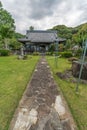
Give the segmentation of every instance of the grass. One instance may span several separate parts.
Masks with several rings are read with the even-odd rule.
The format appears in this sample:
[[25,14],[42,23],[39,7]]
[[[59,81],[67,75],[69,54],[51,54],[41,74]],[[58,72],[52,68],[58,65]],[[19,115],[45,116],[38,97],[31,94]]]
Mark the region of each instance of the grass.
[[10,56],[8,57],[0,57],[0,130],[8,130],[9,126],[11,120],[15,110],[18,105],[19,101],[20,100],[27,85],[31,77],[32,73],[39,58],[39,57],[34,56],[31,58],[30,59],[29,56],[27,60],[17,60],[17,57]]
[[75,91],[76,85],[76,83],[72,83],[69,81],[63,80],[59,78],[56,74],[56,72],[63,72],[65,70],[70,68],[71,66],[70,62],[66,59],[60,58],[58,60],[58,67],[56,68],[54,64],[54,59],[52,58],[48,58],[47,56],[47,59],[52,71],[53,71],[53,74],[56,81],[62,92],[64,96],[67,101],[69,107],[76,123],[78,128],[78,130],[87,130],[87,85],[81,84],[79,86],[79,92],[77,95]]

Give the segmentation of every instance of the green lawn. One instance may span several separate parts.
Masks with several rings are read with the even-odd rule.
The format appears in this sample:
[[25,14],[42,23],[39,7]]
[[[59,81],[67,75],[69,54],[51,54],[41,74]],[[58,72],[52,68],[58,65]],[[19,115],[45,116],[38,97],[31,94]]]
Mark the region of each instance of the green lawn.
[[58,68],[55,68],[54,59],[51,57],[47,57],[47,59],[52,71],[53,71],[54,77],[56,81],[60,87],[60,88],[62,91],[65,98],[66,99],[72,114],[75,120],[78,127],[78,130],[87,130],[87,85],[80,84],[79,89],[79,94],[76,94],[75,90],[76,84],[77,83],[72,83],[69,81],[62,80],[58,77],[56,76],[56,72],[63,72],[65,70],[70,68],[71,66],[70,62],[67,61],[69,60],[60,58],[58,60]]
[[16,107],[17,107],[18,104],[28,83],[29,79],[30,80],[32,73],[39,58],[40,57],[35,57],[34,55],[31,59],[29,56],[27,60],[17,60],[17,57],[16,56],[12,57],[14,56],[10,56],[8,57],[0,57],[0,130],[8,130],[9,124],[11,120]]

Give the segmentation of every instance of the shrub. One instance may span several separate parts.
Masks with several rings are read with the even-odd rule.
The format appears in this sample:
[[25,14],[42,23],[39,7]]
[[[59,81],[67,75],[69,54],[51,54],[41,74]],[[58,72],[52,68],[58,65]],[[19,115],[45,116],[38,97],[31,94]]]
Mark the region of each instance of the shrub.
[[46,52],[46,55],[52,56],[54,53],[55,52]]
[[50,52],[46,52],[46,55],[50,55]]
[[8,50],[0,50],[0,56],[9,56],[10,55],[10,51]]
[[41,53],[37,52],[33,52],[33,55],[39,55]]
[[73,52],[63,52],[61,53],[62,57],[69,58],[73,56],[72,53]]
[[59,55],[57,56],[61,55],[62,52],[46,52],[46,55],[50,56],[54,55],[52,56]]
[[76,56],[78,56],[78,57],[82,55],[82,49],[78,49],[76,52]]
[[62,52],[61,52],[57,51],[59,52],[53,52],[55,53],[53,54],[58,56],[62,54]]

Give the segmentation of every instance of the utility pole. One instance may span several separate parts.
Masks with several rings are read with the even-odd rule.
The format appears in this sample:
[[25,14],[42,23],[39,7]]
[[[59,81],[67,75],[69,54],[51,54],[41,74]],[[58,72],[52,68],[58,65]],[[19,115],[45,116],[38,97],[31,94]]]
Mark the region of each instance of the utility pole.
[[55,45],[55,65],[57,69],[58,63],[58,40],[56,40]]

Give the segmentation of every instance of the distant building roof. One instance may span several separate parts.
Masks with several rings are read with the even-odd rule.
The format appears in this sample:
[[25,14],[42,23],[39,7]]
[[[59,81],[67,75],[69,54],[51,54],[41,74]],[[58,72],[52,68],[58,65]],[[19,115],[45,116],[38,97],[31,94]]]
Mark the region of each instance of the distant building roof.
[[19,39],[17,40],[23,43],[29,42],[34,43],[54,43],[56,41],[65,41],[65,39],[58,38],[57,33],[57,31],[46,31],[36,30],[32,30],[34,31],[27,30],[26,37],[27,38]]

